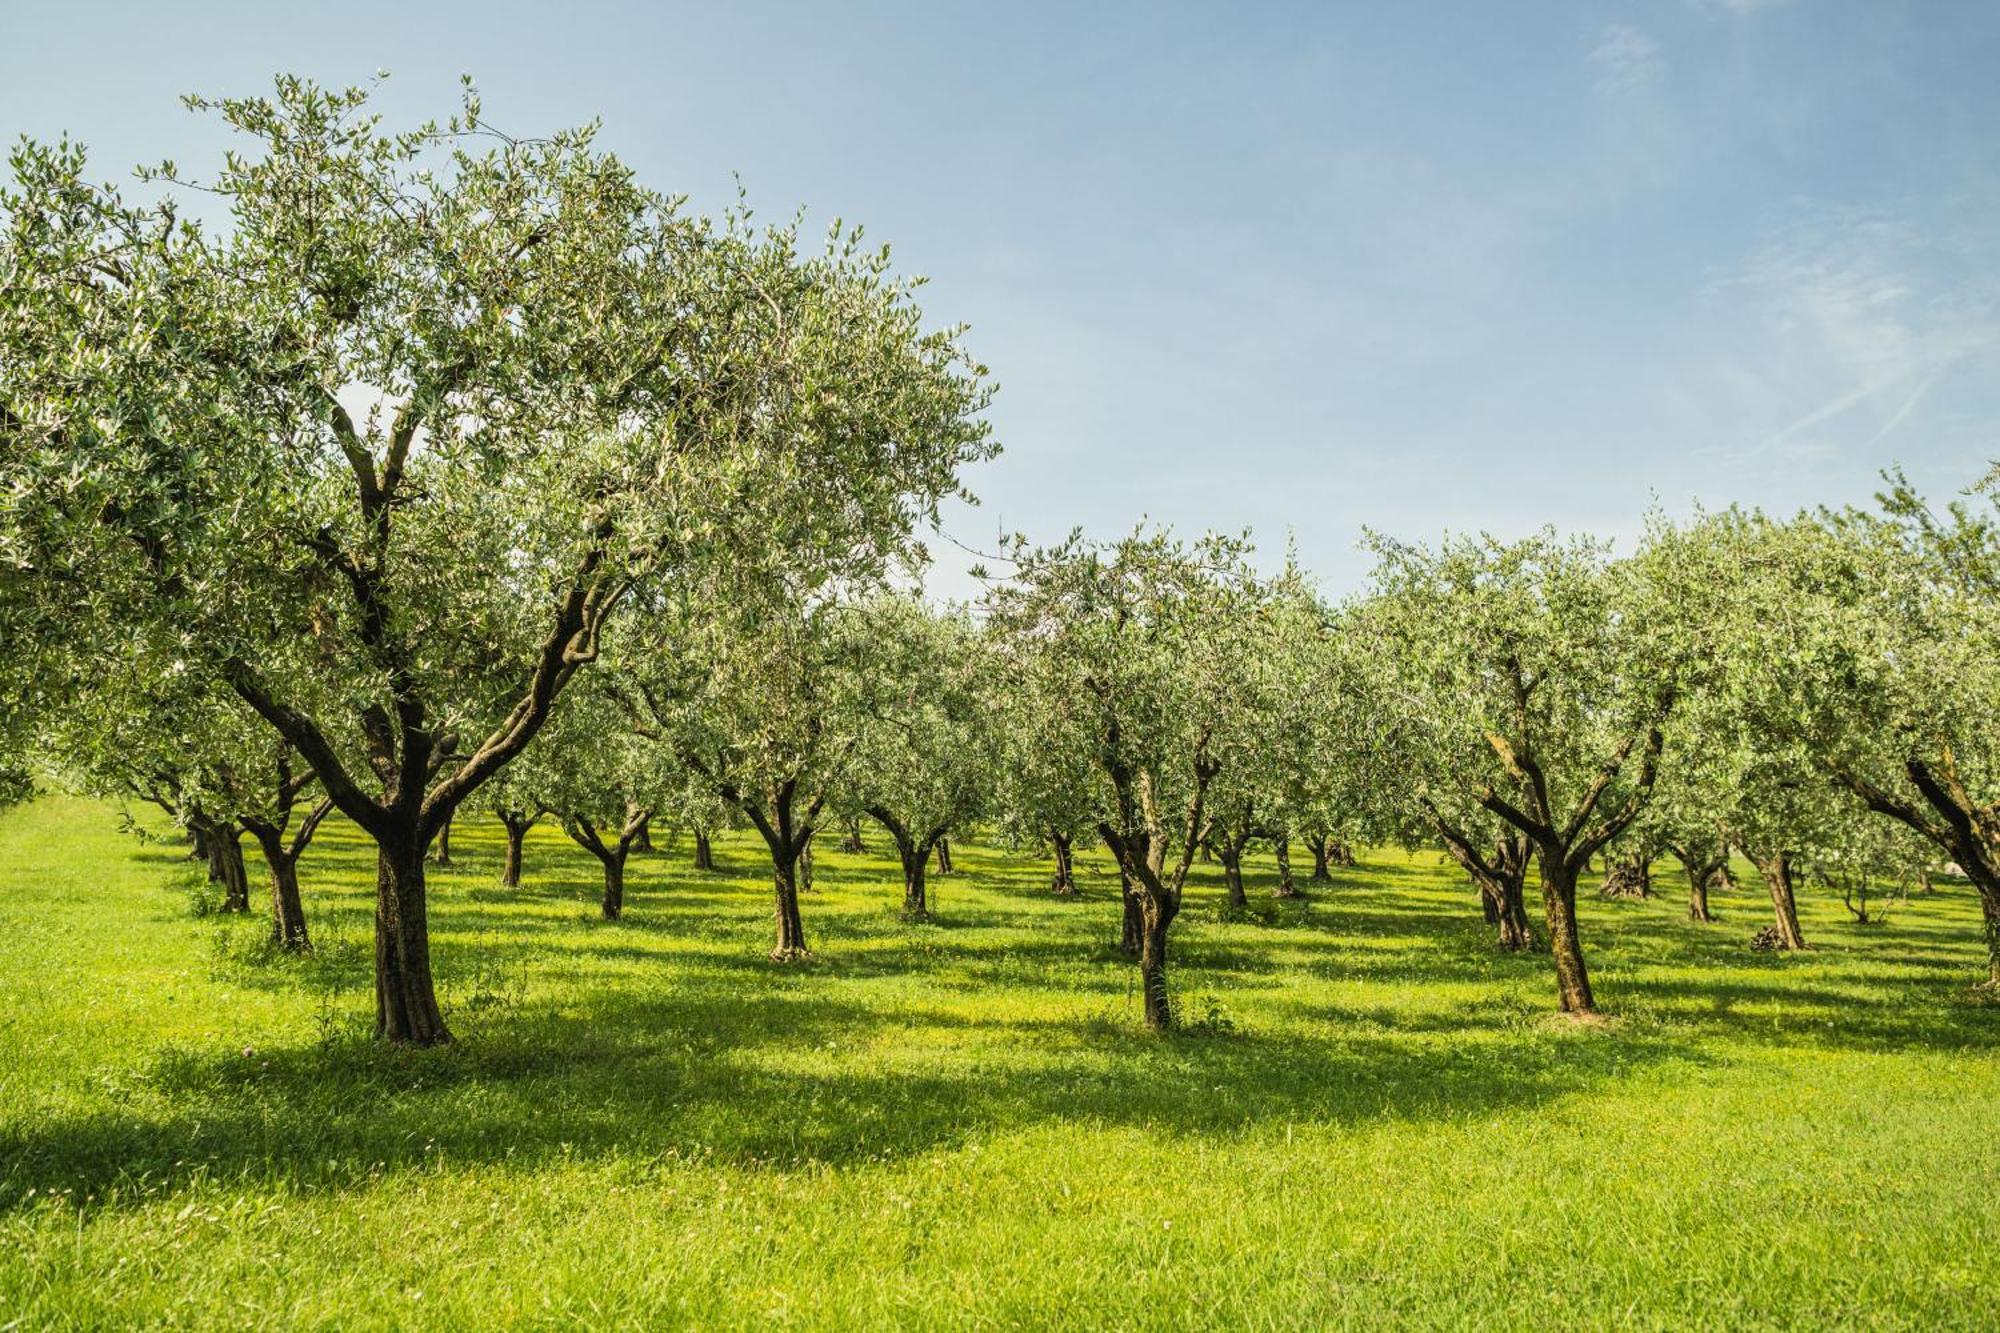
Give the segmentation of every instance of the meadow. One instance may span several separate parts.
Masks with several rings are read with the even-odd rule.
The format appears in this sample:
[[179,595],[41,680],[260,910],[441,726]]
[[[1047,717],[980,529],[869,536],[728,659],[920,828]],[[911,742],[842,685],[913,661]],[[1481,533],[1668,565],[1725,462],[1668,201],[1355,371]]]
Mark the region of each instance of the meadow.
[[1746,942],[1770,911],[1752,873],[1697,926],[1663,866],[1656,900],[1584,902],[1583,930],[1604,1021],[1556,1020],[1548,957],[1498,953],[1463,876],[1429,855],[1374,848],[1298,904],[1272,901],[1269,860],[1254,866],[1251,914],[1231,920],[1216,867],[1198,867],[1172,941],[1182,1028],[1145,1033],[1131,963],[1116,953],[1116,877],[1100,854],[1079,859],[1080,898],[1049,895],[1050,862],[968,842],[933,888],[934,923],[902,922],[898,868],[872,830],[873,855],[822,853],[803,909],[813,962],[771,963],[769,861],[743,837],[718,842],[718,872],[694,873],[684,843],[633,858],[623,921],[599,921],[597,865],[545,822],[531,837],[523,887],[498,888],[499,825],[461,819],[451,868],[433,872],[432,938],[454,1045],[412,1050],[371,1040],[373,851],[350,824],[330,822],[300,869],[317,950],[302,958],[269,951],[265,916],[223,916],[181,844],[123,834],[112,806],[47,796],[0,816],[0,1326],[471,1327],[672,1323],[719,1327],[1364,1327],[1392,1320],[1436,1326],[1992,1328],[1999,1321],[2000,1007],[1967,987],[1983,962],[1974,895],[1954,882],[1865,928],[1819,890],[1800,902],[1811,953],[1753,953]]

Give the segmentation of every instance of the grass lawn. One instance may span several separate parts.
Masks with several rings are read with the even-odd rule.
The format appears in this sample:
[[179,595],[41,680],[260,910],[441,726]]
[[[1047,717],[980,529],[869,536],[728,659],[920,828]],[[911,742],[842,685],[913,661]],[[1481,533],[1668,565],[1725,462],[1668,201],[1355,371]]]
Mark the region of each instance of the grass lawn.
[[1863,929],[1824,896],[1801,903],[1810,955],[1753,954],[1745,941],[1769,916],[1758,892],[1717,896],[1720,924],[1694,926],[1662,866],[1660,900],[1586,903],[1583,934],[1607,1024],[1559,1024],[1547,958],[1496,954],[1468,886],[1433,857],[1380,852],[1268,921],[1222,921],[1219,875],[1201,877],[1173,934],[1174,979],[1190,1028],[1165,1039],[1141,1031],[1134,969],[1108,950],[1118,914],[1108,862],[1080,860],[1081,900],[1048,897],[1049,863],[964,845],[956,875],[933,882],[938,924],[904,925],[892,860],[824,853],[804,910],[815,963],[770,964],[768,875],[749,841],[719,842],[720,874],[692,873],[684,846],[633,860],[623,922],[596,920],[597,865],[545,825],[531,837],[525,886],[498,889],[499,825],[463,824],[433,885],[433,947],[456,1046],[403,1052],[369,1041],[372,863],[353,827],[332,823],[300,867],[318,953],[301,961],[265,955],[266,920],[197,915],[198,879],[178,848],[122,835],[110,808],[56,797],[0,816],[0,1326],[492,1327],[497,1325],[1331,1327],[1424,1326],[1995,1328],[2000,1312],[2000,1007],[1971,993],[1982,959],[1976,900],[1958,884]]

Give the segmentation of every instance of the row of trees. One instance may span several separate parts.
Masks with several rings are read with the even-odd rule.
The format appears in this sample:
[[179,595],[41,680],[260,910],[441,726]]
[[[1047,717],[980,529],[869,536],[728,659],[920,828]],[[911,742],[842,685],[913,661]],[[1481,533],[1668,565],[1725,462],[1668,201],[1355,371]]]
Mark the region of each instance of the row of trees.
[[507,824],[515,880],[525,828],[548,814],[604,865],[604,914],[622,912],[625,858],[657,826],[755,829],[772,860],[776,958],[809,952],[798,888],[821,830],[874,820],[900,855],[906,912],[926,914],[926,866],[974,825],[1054,855],[1056,891],[1071,891],[1078,845],[1104,846],[1123,883],[1121,943],[1138,961],[1149,1025],[1172,1024],[1167,944],[1196,857],[1216,856],[1238,904],[1245,848],[1269,843],[1290,893],[1294,847],[1324,866],[1364,840],[1443,846],[1471,875],[1503,947],[1529,947],[1532,875],[1564,1011],[1595,1008],[1575,909],[1580,875],[1600,856],[1629,884],[1665,854],[1686,866],[1694,917],[1737,847],[1770,885],[1778,945],[1802,947],[1792,895],[1798,874],[1868,881],[1950,862],[1977,887],[2000,985],[2000,542],[1990,488],[1934,513],[1898,482],[1875,509],[1775,520],[1736,511],[1653,528],[1628,558],[1590,540],[1461,538],[1422,548],[1371,536],[1377,571],[1362,594],[1328,603],[1293,562],[1266,578],[1243,540],[1140,531],[1118,542],[1011,543],[991,561],[979,606],[941,611],[895,588],[924,564],[917,537],[969,463],[988,456],[985,376],[952,330],[928,331],[886,255],[840,227],[818,251],[740,209],[713,223],[642,187],[584,131],[524,142],[491,130],[472,91],[453,120],[393,135],[368,116],[365,96],[282,79],[275,95],[212,105],[253,143],[198,188],[229,214],[214,235],[178,209],[192,187],[170,163],[146,175],[147,203],[89,182],[73,145],[18,147],[0,243],[0,604],[8,672],[0,736],[17,771],[40,746],[91,788],[155,802],[191,832],[236,904],[248,906],[240,837],[250,835],[271,867],[274,938],[309,945],[297,863],[321,820],[338,810],[377,845],[377,1033],[396,1042],[448,1040],[430,969],[424,859],[455,819],[483,810]]

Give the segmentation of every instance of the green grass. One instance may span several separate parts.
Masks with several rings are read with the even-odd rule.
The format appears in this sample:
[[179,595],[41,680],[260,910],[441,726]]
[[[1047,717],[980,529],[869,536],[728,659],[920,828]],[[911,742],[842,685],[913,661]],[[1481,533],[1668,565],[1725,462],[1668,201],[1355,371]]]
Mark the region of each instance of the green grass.
[[1108,951],[1117,911],[1106,864],[1087,862],[1081,901],[1047,897],[1048,864],[967,845],[935,890],[939,924],[904,925],[890,861],[825,854],[805,911],[816,963],[770,964],[766,879],[748,842],[722,843],[723,873],[695,875],[683,848],[634,860],[623,923],[595,920],[595,863],[538,829],[522,890],[497,889],[498,825],[457,830],[459,868],[435,874],[433,941],[457,1046],[413,1053],[368,1041],[371,861],[352,827],[331,826],[301,867],[319,954],[303,961],[266,956],[263,920],[195,915],[200,890],[178,848],[124,837],[106,808],[58,797],[0,816],[0,1326],[490,1327],[503,1325],[1140,1326],[1994,1327],[2000,1314],[2000,1009],[1968,991],[1982,959],[1975,902],[1962,886],[1911,903],[1885,926],[1858,928],[1823,898],[1802,905],[1813,954],[1781,958],[1744,947],[1767,913],[1759,894],[1718,895],[1719,925],[1687,924],[1679,898],[1586,904],[1584,933],[1607,1025],[1556,1023],[1546,957],[1497,955],[1467,887],[1432,858],[1375,853],[1301,908],[1225,923],[1206,877],[1174,931],[1175,980],[1191,1029],[1164,1039],[1141,1032],[1132,968]]

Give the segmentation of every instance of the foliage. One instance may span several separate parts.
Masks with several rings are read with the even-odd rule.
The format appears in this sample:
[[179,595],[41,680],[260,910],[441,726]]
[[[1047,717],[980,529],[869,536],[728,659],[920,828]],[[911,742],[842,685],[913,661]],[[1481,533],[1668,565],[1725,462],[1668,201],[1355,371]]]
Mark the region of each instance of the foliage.
[[924,889],[924,864],[938,841],[986,813],[995,781],[999,744],[997,701],[1003,691],[987,639],[963,611],[934,612],[913,596],[881,595],[859,604],[844,619],[838,631],[860,647],[859,672],[866,678],[856,748],[836,802],[851,812],[869,814],[889,832],[901,853],[906,875],[905,911],[915,916],[929,912]]
[[1575,881],[1590,859],[1634,819],[1654,787],[1667,719],[1699,655],[1675,609],[1658,560],[1611,561],[1602,544],[1545,533],[1517,542],[1457,538],[1430,549],[1373,538],[1378,562],[1371,597],[1355,613],[1355,628],[1370,646],[1382,674],[1376,695],[1392,716],[1394,761],[1415,806],[1462,859],[1478,846],[1463,813],[1474,806],[1528,838],[1539,866],[1562,1009],[1587,1014],[1594,1005],[1575,925]]
[[[756,230],[746,209],[711,224],[641,184],[585,130],[514,140],[492,129],[469,85],[460,115],[400,133],[382,129],[361,90],[335,93],[286,77],[271,97],[192,101],[250,141],[199,186],[163,163],[150,205],[86,182],[81,149],[25,143],[12,156],[16,185],[0,202],[0,493],[9,497],[3,563],[33,590],[67,589],[81,620],[152,636],[158,656],[229,687],[305,757],[333,800],[383,846],[381,1030],[396,1040],[446,1040],[430,980],[420,858],[455,808],[529,744],[572,677],[596,658],[605,622],[639,586],[694,577],[713,560],[748,569],[779,562],[807,582],[878,575],[958,484],[957,468],[989,454],[980,370],[960,353],[957,331],[924,332],[910,289],[850,230],[808,254],[794,225]],[[230,224],[214,236],[182,215],[177,199],[196,187],[220,199]]]
[[1075,536],[1051,548],[1036,548],[1019,538],[1012,546],[1009,577],[990,586],[985,606],[993,624],[1047,664],[1059,689],[1082,701],[1070,716],[1078,730],[1070,743],[1089,747],[1097,770],[1097,831],[1118,864],[1125,886],[1127,947],[1138,954],[1150,1027],[1165,1028],[1174,1022],[1166,987],[1167,932],[1179,910],[1183,886],[1210,818],[1206,802],[1217,775],[1249,755],[1252,716],[1239,678],[1264,608],[1262,587],[1246,563],[1247,543],[1211,534],[1190,545],[1163,532],[1139,533],[1102,547]]

